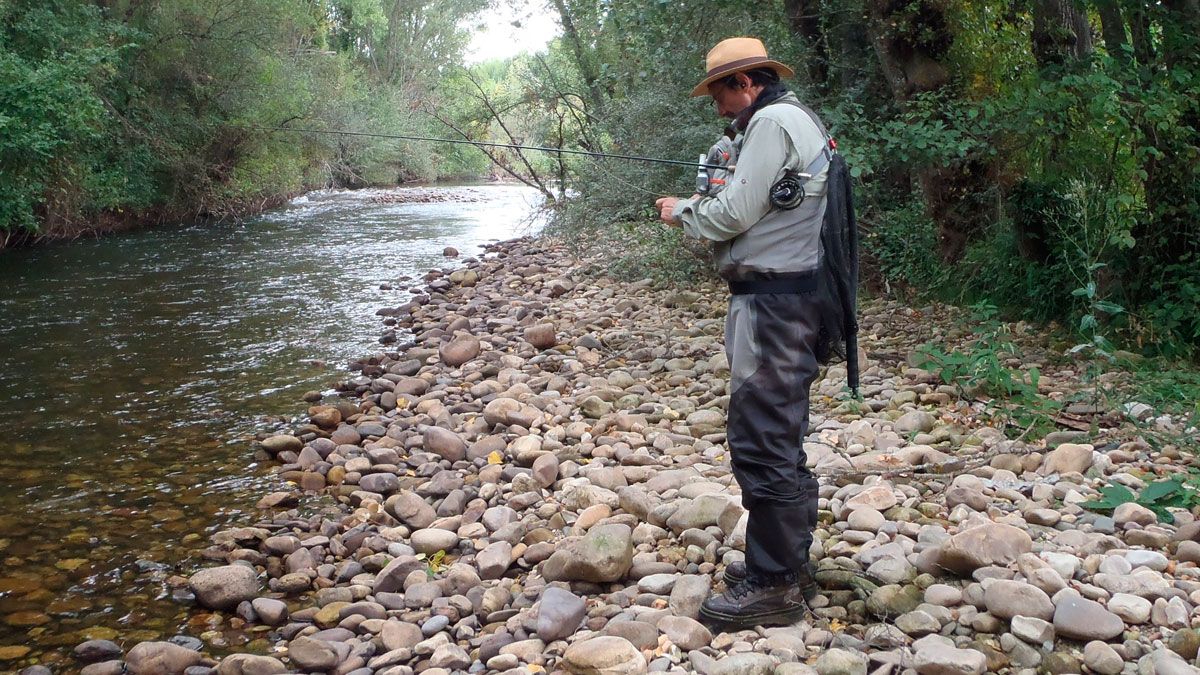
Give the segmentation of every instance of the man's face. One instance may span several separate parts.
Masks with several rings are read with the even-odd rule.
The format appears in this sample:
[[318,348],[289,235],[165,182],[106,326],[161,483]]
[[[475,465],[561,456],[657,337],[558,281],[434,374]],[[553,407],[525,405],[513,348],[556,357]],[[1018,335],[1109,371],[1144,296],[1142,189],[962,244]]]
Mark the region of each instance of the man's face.
[[709,85],[709,92],[717,109],[718,115],[722,117],[732,119],[753,103],[754,98],[749,85],[749,78],[741,75],[738,80],[741,87],[731,87],[726,85],[720,80]]

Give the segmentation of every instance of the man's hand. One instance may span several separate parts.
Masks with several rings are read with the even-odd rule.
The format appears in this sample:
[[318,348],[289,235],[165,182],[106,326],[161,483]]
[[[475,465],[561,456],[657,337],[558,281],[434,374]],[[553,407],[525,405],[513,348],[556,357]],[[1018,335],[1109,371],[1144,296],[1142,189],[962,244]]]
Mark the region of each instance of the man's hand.
[[660,211],[660,220],[669,226],[679,226],[680,224],[674,219],[673,215],[676,204],[680,201],[678,197],[664,197],[656,200],[655,206]]

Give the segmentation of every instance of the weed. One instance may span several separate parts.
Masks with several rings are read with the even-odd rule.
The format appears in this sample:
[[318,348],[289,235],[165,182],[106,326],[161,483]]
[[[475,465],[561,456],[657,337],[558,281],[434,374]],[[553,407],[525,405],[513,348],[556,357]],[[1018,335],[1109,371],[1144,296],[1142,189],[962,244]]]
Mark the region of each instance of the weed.
[[982,302],[971,306],[971,322],[979,328],[979,334],[962,348],[946,350],[942,345],[927,343],[917,348],[920,359],[917,366],[935,373],[943,383],[958,387],[961,396],[984,394],[992,397],[997,404],[996,417],[1002,428],[1011,426],[1029,430],[1025,433],[1040,437],[1054,428],[1053,418],[1061,408],[1061,403],[1039,395],[1040,372],[1038,368],[1014,369],[1006,364],[1021,355],[1008,327],[997,319],[998,311],[993,304]]
[[444,569],[446,553],[443,549],[428,557],[424,554],[418,554],[417,559],[426,561],[426,574],[431,578],[435,577]]
[[1136,503],[1154,512],[1162,523],[1171,523],[1175,520],[1167,509],[1170,507],[1187,509],[1200,504],[1200,475],[1193,473],[1186,476],[1177,476],[1147,484],[1137,495],[1121,484],[1111,484],[1100,488],[1101,499],[1080,503],[1081,507],[1098,512],[1109,514],[1117,507],[1126,503]]

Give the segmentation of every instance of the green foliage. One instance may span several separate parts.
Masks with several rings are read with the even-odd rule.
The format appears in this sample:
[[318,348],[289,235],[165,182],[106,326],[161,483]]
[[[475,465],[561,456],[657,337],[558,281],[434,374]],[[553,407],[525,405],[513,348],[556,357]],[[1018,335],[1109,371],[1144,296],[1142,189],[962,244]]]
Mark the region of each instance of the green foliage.
[[689,243],[680,230],[647,223],[643,220],[616,224],[610,234],[603,238],[609,242],[609,246],[618,246],[625,253],[613,263],[611,272],[620,278],[636,280],[648,277],[660,281],[683,285],[711,275],[710,258],[702,247]]
[[1140,402],[1151,406],[1154,410],[1185,417],[1182,427],[1187,428],[1200,424],[1200,373],[1188,369],[1188,365],[1159,358],[1133,361],[1119,360],[1119,365],[1130,374],[1128,385],[1120,389],[1121,398],[1117,405],[1130,401]]
[[937,229],[916,198],[890,209],[862,223],[861,255],[888,290],[898,290],[913,287],[920,289],[939,288],[950,272],[937,256]]
[[121,188],[121,177],[103,169],[95,173],[91,165],[97,158],[88,156],[88,149],[104,142],[105,129],[111,124],[96,86],[111,80],[120,51],[109,43],[100,12],[94,7],[64,1],[39,3],[16,2],[0,5],[0,176],[0,231],[11,227],[38,228],[37,215],[45,213],[44,203],[52,196],[73,199],[76,188],[68,178],[82,179],[91,183],[94,190],[108,200]]
[[426,573],[429,578],[434,578],[443,571],[446,565],[446,551],[440,549],[431,556],[427,556],[423,553],[417,554],[416,559],[425,561],[426,569]]
[[416,3],[393,0],[188,0],[104,3],[104,8],[79,2],[18,0],[0,5],[0,235],[19,230],[64,237],[140,214],[165,219],[235,214],[265,198],[317,186],[355,186],[456,173],[479,173],[487,165],[423,147],[361,137],[272,133],[254,129],[279,125],[429,135],[439,130],[410,103],[419,91],[435,105],[438,70],[459,59],[467,37],[459,22],[484,6],[483,0],[431,0]]
[[961,396],[991,396],[993,405],[990,412],[998,426],[1007,430],[1022,429],[1022,435],[1041,436],[1055,428],[1053,418],[1061,408],[1061,403],[1039,394],[1040,372],[1038,367],[1021,367],[1021,350],[1012,338],[1009,327],[998,319],[998,308],[982,301],[973,306],[969,323],[976,328],[975,335],[961,348],[946,349],[945,345],[929,343],[917,347],[918,367],[934,372],[942,382],[959,388]]
[[920,359],[917,366],[935,373],[946,384],[953,384],[967,391],[976,391],[1003,398],[1021,397],[1029,399],[1037,398],[1040,373],[1035,366],[1026,371],[1010,368],[1006,362],[1019,357],[1019,349],[1010,336],[1007,326],[996,319],[998,311],[993,305],[981,303],[974,306],[970,322],[976,326],[977,334],[964,349],[945,350],[941,345],[925,344],[916,349]]
[[1189,509],[1200,504],[1199,476],[1191,474],[1187,476],[1175,476],[1148,484],[1136,495],[1125,486],[1115,483],[1099,488],[1102,498],[1080,503],[1081,507],[1094,511],[1109,514],[1117,507],[1126,503],[1136,503],[1152,511],[1157,515],[1160,522],[1173,523],[1175,519],[1167,509],[1172,508]]

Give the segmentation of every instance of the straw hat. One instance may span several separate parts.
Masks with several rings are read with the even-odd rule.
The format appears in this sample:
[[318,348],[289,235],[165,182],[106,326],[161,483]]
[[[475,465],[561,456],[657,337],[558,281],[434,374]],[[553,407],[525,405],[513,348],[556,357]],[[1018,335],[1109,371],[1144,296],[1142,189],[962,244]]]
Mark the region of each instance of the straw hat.
[[691,97],[708,95],[707,87],[710,83],[734,73],[759,68],[771,68],[782,78],[791,78],[794,74],[793,69],[776,61],[769,59],[764,45],[759,39],[748,37],[736,37],[723,40],[708,52],[706,59],[707,76],[692,90]]

